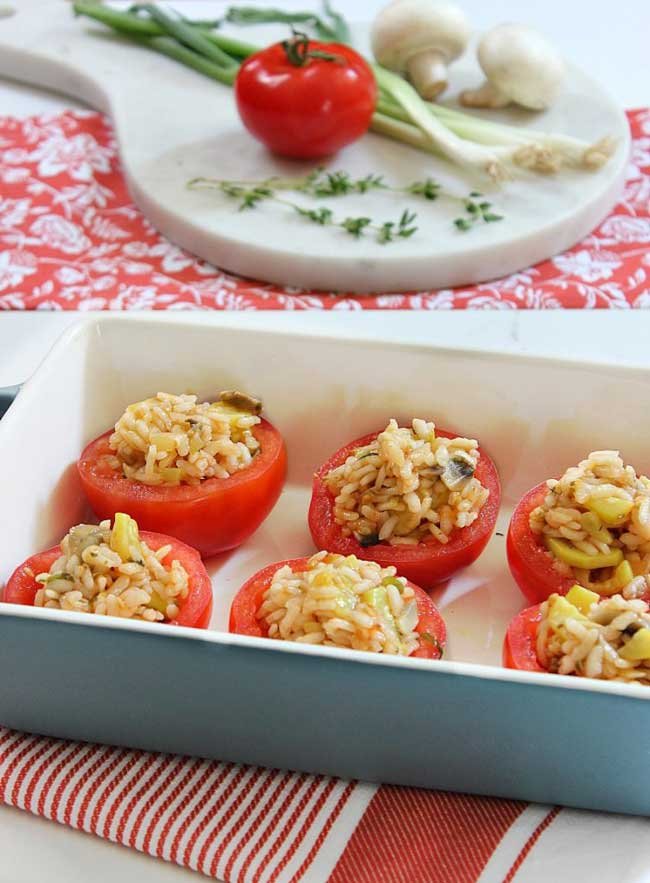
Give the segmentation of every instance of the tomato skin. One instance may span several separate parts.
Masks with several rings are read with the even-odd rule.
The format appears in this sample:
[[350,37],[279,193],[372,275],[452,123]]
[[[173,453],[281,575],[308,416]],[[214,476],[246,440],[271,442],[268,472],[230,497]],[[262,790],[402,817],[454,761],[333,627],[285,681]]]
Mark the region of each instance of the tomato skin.
[[[174,558],[180,562],[189,575],[189,590],[187,598],[179,605],[179,615],[171,624],[204,629],[208,626],[211,617],[213,601],[211,580],[197,551],[184,543],[171,537],[147,531],[140,531],[140,536],[154,552],[165,545],[171,544],[172,548],[162,563],[170,563]],[[18,566],[8,581],[2,593],[2,602],[33,606],[37,590],[42,586],[33,578],[40,573],[47,572],[61,554],[60,546],[58,545],[43,552],[37,553]],[[26,572],[29,567],[33,574]]]
[[[242,586],[232,602],[229,621],[229,632],[258,637],[267,637],[265,625],[256,619],[256,613],[261,605],[264,593],[269,586],[275,572],[286,564],[296,571],[304,570],[310,557],[304,557],[278,562],[267,566],[256,573]],[[410,656],[419,658],[440,659],[446,640],[446,627],[443,619],[433,601],[420,587],[408,582],[415,593],[419,616],[419,620],[415,630],[419,633],[428,633],[437,639],[439,647],[427,640],[421,640],[420,645]]]
[[554,593],[565,595],[576,582],[574,578],[562,575],[554,566],[553,559],[543,544],[530,528],[529,519],[531,511],[541,505],[549,490],[545,481],[527,492],[514,510],[508,530],[506,546],[509,567],[515,581],[526,598],[533,604],[541,603]]
[[286,451],[283,439],[275,428],[264,419],[253,430],[255,437],[260,441],[261,449],[249,467],[225,479],[215,478],[205,479],[197,486],[151,486],[130,480],[101,461],[112,453],[108,443],[112,431],[108,431],[87,445],[77,465],[83,489],[99,520],[113,519],[116,512],[127,512],[141,528],[176,537],[199,551],[204,558],[239,546],[258,528],[273,508],[283,487],[286,471]]
[[234,85],[236,103],[242,121],[249,132],[273,152],[283,156],[302,159],[317,159],[329,156],[361,137],[368,129],[376,104],[377,88],[373,72],[365,60],[348,46],[310,41],[307,47],[335,55],[346,63],[312,58],[302,67],[291,64],[281,43],[275,44],[249,57],[241,66]]
[[[334,497],[325,484],[324,477],[330,470],[342,464],[355,449],[366,445],[375,440],[379,433],[375,432],[349,443],[330,457],[314,476],[309,515],[309,526],[314,543],[319,548],[346,555],[353,554],[359,558],[375,561],[383,567],[394,566],[398,574],[427,590],[447,580],[461,569],[469,565],[479,557],[492,535],[499,511],[501,490],[497,470],[492,460],[482,450],[475,475],[491,493],[476,521],[467,527],[453,531],[447,544],[443,545],[436,541],[412,546],[392,546],[385,544],[363,547],[354,536],[346,537],[334,519],[333,506]],[[436,428],[436,435],[453,439],[457,434]]]
[[541,619],[541,603],[526,609],[513,618],[509,624],[504,641],[503,650],[503,665],[508,668],[525,671],[546,672],[537,659],[536,646],[537,629]]

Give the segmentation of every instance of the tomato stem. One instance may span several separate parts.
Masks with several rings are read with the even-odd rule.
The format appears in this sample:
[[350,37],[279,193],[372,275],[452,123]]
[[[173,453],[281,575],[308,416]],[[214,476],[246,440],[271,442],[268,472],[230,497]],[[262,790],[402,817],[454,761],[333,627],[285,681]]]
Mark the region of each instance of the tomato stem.
[[317,59],[346,66],[346,60],[342,56],[327,52],[322,50],[309,48],[309,38],[305,33],[297,31],[292,27],[292,38],[281,42],[289,63],[296,67],[304,67],[313,59]]

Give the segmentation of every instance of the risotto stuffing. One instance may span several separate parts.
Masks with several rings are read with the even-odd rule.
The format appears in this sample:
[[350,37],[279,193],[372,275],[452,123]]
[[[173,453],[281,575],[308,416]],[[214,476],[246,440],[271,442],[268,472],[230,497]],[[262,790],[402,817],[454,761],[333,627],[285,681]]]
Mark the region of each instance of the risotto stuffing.
[[196,395],[176,395],[160,392],[154,397],[129,405],[116,424],[108,444],[115,454],[111,461],[112,468],[121,469],[126,478],[150,485],[196,485],[208,478],[225,478],[247,467],[261,448],[253,430],[260,422],[261,402],[242,393],[232,391],[222,393],[218,402],[198,403]]
[[35,606],[146,620],[151,622],[175,619],[179,612],[179,604],[188,596],[188,574],[180,563],[174,559],[169,565],[162,563],[171,550],[171,545],[163,546],[154,552],[139,536],[137,525],[128,515],[117,513],[113,528],[108,520],[96,525],[81,524],[72,528],[61,542],[61,555],[52,565],[49,572],[36,575],[36,580],[43,586],[36,592]]
[[420,637],[415,629],[418,623],[418,610],[414,592],[405,579],[397,577],[394,567],[383,568],[373,562],[362,561],[353,556],[344,556],[321,551],[309,559],[305,570],[295,573],[289,565],[282,566],[274,575],[256,617],[268,626],[268,636],[277,639],[408,656],[418,647]]
[[542,619],[538,628],[536,646],[538,660],[542,666],[552,672],[600,679],[650,684],[650,607],[642,599],[628,599],[619,594],[603,599],[593,592],[576,585],[566,596],[552,595],[542,606]]
[[335,495],[334,516],[346,536],[354,535],[362,545],[367,546],[382,542],[392,545],[412,545],[433,540],[446,545],[453,529],[466,527],[475,522],[490,493],[474,475],[480,456],[477,441],[472,439],[436,437],[434,423],[414,418],[411,427],[399,427],[395,419],[391,419],[388,425],[371,444],[357,450],[340,466],[329,472],[325,479],[328,488]]
[[636,474],[633,466],[625,465],[618,451],[595,451],[576,466],[568,469],[560,479],[547,481],[549,491],[542,504],[530,513],[530,529],[542,538],[559,571],[576,579],[581,585],[595,588],[602,595],[612,595],[623,590],[627,596],[640,595],[646,591],[650,564],[650,479]]

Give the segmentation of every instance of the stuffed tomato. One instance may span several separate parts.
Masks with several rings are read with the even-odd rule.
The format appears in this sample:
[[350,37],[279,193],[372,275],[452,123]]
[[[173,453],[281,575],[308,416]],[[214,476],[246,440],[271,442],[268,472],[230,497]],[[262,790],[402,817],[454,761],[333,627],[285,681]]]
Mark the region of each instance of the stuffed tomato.
[[386,428],[353,441],[339,450],[319,469],[314,478],[309,515],[309,526],[315,545],[341,554],[370,559],[385,567],[393,566],[399,574],[428,590],[470,564],[481,554],[494,530],[500,503],[500,483],[495,465],[475,440],[458,437],[423,420],[414,419],[411,427],[401,427],[392,419]]
[[231,606],[229,628],[232,633],[389,654],[434,659],[442,658],[446,637],[445,624],[434,603],[422,589],[396,574],[393,567],[383,568],[374,562],[322,551],[313,556],[275,563],[259,571],[240,589]]
[[565,596],[554,594],[546,601],[522,611],[509,624],[504,642],[503,661],[506,667],[524,671],[547,672],[629,683],[650,684],[650,606],[642,599],[620,595],[604,598],[590,590],[575,584]]
[[650,572],[650,478],[637,475],[633,468],[624,464],[617,451],[595,451],[576,466],[569,468],[559,480],[552,479],[535,487],[524,496],[513,513],[507,537],[507,556],[512,575],[527,599],[533,603],[544,602],[552,593],[565,594],[576,582],[603,596],[615,594],[633,582],[635,595],[644,594]]
[[212,610],[212,584],[198,552],[174,538],[138,529],[136,522],[124,513],[117,513],[113,526],[107,520],[98,525],[80,524],[70,529],[59,545],[30,557],[17,568],[5,586],[2,597],[4,602],[156,622],[166,622],[196,628],[207,628]]
[[257,529],[273,508],[283,487],[286,471],[286,450],[281,434],[261,416],[261,403],[243,393],[222,393],[219,402],[198,403],[196,396],[159,393],[156,397],[129,406],[113,429],[89,443],[78,462],[78,469],[84,491],[94,511],[100,519],[112,518],[117,511],[128,511],[142,528],[174,536],[195,548],[205,557],[237,547]]

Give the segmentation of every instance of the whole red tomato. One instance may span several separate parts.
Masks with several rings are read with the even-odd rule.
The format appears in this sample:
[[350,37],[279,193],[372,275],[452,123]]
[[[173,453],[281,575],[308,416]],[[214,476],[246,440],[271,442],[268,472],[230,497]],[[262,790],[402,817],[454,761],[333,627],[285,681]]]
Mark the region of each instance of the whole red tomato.
[[253,55],[242,64],[235,83],[235,95],[240,117],[250,133],[277,154],[298,159],[317,159],[331,155],[363,135],[368,129],[375,108],[377,89],[373,72],[365,60],[349,46],[311,41],[298,35],[291,40],[273,45]]

